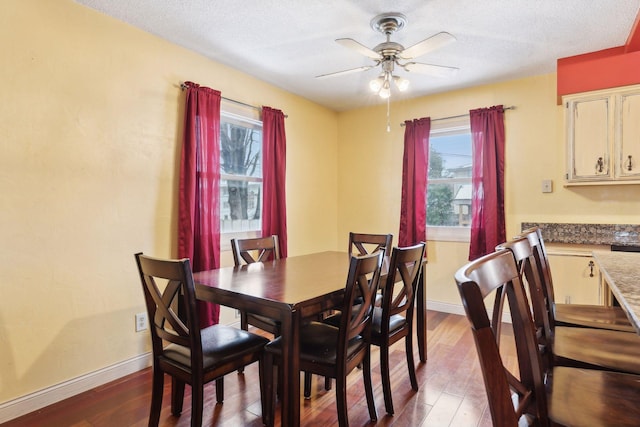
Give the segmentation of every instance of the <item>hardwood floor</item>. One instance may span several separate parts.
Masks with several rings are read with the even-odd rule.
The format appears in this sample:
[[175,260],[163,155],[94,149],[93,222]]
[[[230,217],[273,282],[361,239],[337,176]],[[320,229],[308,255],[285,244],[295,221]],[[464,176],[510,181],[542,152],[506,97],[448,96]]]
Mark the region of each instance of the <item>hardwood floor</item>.
[[[372,350],[372,372],[378,422],[370,422],[367,409],[361,372],[356,370],[350,374],[348,399],[350,426],[395,426],[399,427],[434,426],[487,427],[492,425],[474,344],[465,316],[428,311],[428,362],[416,364],[419,389],[416,393],[411,388],[406,368],[403,340],[394,345],[390,356],[392,369],[391,376],[396,414],[389,417],[385,412],[379,370],[379,357],[377,347]],[[150,368],[136,373],[3,424],[2,427],[26,426],[77,427],[146,426],[150,402],[151,382]],[[255,364],[245,370],[244,375],[232,374],[225,377],[225,402],[216,406],[214,384],[207,385],[205,393],[204,426],[262,426],[257,368]],[[324,391],[324,379],[314,377],[312,398],[301,402],[301,425],[306,426],[328,426],[337,425],[334,390]],[[190,395],[187,387],[183,413],[179,418],[170,415],[170,381],[167,377],[160,426],[190,426]],[[515,365],[516,350],[508,339],[503,339],[504,355]],[[510,336],[510,325],[505,325],[503,335]],[[414,360],[419,360],[416,348]],[[279,413],[275,422],[279,425]]]

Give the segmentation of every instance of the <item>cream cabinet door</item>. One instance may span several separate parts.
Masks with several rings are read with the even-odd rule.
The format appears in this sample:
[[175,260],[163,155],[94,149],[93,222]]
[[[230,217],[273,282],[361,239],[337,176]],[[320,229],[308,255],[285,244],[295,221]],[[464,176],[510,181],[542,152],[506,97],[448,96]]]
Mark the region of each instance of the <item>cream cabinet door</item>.
[[597,265],[590,263],[592,257],[579,256],[557,255],[549,254],[549,264],[552,274],[555,302],[560,303],[585,304],[601,305],[604,303]]
[[611,179],[614,174],[610,166],[611,158],[611,150],[614,135],[613,118],[613,107],[611,97],[607,95],[599,95],[569,100],[566,105],[567,111],[568,161],[568,181],[583,181]]
[[618,131],[617,140],[615,165],[616,179],[632,179],[636,180],[640,179],[640,91],[636,90],[635,92],[621,93],[617,100],[617,133]]

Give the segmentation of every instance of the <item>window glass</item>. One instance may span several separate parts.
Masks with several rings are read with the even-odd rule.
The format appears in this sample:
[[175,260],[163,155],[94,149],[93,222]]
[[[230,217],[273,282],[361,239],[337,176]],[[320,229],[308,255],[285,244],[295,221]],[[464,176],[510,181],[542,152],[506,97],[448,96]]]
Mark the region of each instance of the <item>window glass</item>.
[[466,123],[459,123],[432,128],[429,141],[429,161],[427,191],[427,222],[429,238],[435,235],[444,240],[458,240],[468,235],[471,219],[471,191],[472,153],[471,135],[467,118]]
[[221,115],[220,138],[221,147],[220,152],[221,177],[220,186],[220,203],[221,233],[234,233],[252,231],[257,231],[261,230],[262,182],[262,123],[258,120],[238,114],[222,111]]

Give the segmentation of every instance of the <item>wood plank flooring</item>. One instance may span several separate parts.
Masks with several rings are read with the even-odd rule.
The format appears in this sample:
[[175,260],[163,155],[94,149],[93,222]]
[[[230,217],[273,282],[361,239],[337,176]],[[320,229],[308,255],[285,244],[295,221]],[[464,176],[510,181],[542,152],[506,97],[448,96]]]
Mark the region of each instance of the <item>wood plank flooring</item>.
[[[356,370],[350,374],[348,389],[349,420],[351,426],[442,427],[487,427],[492,425],[481,374],[472,337],[465,316],[428,311],[428,362],[416,364],[419,389],[416,393],[411,388],[406,367],[403,341],[394,345],[390,356],[392,369],[391,375],[395,416],[385,414],[379,370],[379,355],[377,347],[372,349],[372,373],[378,422],[370,422],[367,409],[361,372]],[[146,426],[150,402],[151,382],[150,369],[146,369],[3,424],[2,427],[77,427]],[[231,374],[225,377],[225,402],[216,405],[214,384],[209,384],[205,390],[204,426],[262,426],[257,363],[246,369],[244,374]],[[337,426],[334,390],[324,391],[324,380],[314,377],[312,398],[301,402],[301,425],[306,426]],[[173,417],[170,412],[170,381],[167,376],[160,426],[190,426],[190,394],[187,386],[183,414],[179,417]],[[516,352],[510,339],[503,339],[503,355],[515,365]],[[510,336],[510,325],[504,325],[503,335]],[[281,422],[278,412],[276,423]],[[416,347],[415,360],[419,360]]]

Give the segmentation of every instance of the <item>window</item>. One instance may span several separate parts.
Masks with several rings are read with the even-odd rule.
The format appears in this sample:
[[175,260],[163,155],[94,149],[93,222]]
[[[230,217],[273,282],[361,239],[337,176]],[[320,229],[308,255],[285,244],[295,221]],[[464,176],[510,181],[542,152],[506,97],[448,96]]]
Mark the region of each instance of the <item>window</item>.
[[258,235],[261,229],[262,195],[262,122],[254,118],[231,112],[226,108],[221,112],[220,135],[221,148],[220,153],[221,176],[220,185],[220,210],[221,232],[229,237],[253,237]]
[[471,217],[472,144],[468,118],[463,122],[440,124],[432,128],[429,140],[429,160],[427,190],[427,217],[428,237],[433,240],[468,241]]

